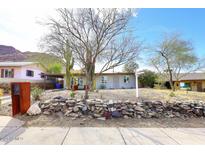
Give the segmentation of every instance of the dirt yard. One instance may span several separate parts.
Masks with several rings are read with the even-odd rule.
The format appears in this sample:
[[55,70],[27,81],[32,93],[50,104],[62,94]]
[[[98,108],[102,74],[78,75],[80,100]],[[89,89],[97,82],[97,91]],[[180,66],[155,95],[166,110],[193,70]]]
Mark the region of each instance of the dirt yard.
[[[175,118],[166,118],[154,119],[156,118],[148,119],[122,119],[124,118],[106,120],[106,121],[94,119],[87,117],[76,119],[75,120],[70,117],[66,117],[59,113],[60,114],[46,116],[46,115],[33,116],[21,115],[15,117],[26,122],[24,126],[34,126],[32,127],[43,126],[41,127],[48,126],[77,127],[205,127],[205,118],[191,118],[187,119]],[[167,90],[145,89],[140,89],[139,93],[141,98],[141,99],[148,100],[175,101],[174,100],[188,101],[190,100],[201,101],[205,101],[205,93],[196,92],[176,91],[174,97],[171,97],[170,94],[171,91]],[[101,90],[97,92],[91,92],[89,96],[92,98],[110,99],[115,100],[132,100],[132,101],[136,100],[135,95],[135,90],[133,89],[129,90]],[[42,97],[42,101],[53,98],[53,97],[57,96],[70,97],[70,91],[62,90],[60,91],[46,91]],[[11,115],[11,106],[5,105],[0,105],[0,115]],[[84,91],[76,91],[76,98],[82,98],[84,94]]]
[[[141,99],[148,100],[154,100],[169,101],[173,101],[177,100],[184,101],[194,100],[199,101],[205,101],[205,93],[203,92],[196,92],[188,91],[190,92],[182,91],[176,91],[174,94],[176,95],[173,97],[170,96],[171,91],[169,90],[163,90],[144,88],[140,88],[139,91],[139,95]],[[136,100],[136,93],[135,89],[120,89],[118,90],[100,90],[97,92],[90,92],[89,94],[89,98],[94,98],[118,100],[129,100],[133,101]],[[68,91],[62,90],[64,91],[46,92],[45,93],[42,98],[44,100],[52,98],[56,96],[58,96],[69,97],[70,91]],[[83,98],[84,94],[84,91],[76,91],[76,97],[79,98]]]

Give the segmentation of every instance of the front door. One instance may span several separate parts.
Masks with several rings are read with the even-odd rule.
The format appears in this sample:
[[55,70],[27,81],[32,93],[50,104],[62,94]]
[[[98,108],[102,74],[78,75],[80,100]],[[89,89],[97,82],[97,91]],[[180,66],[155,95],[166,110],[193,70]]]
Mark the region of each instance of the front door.
[[198,92],[202,92],[202,82],[197,82],[197,90]]

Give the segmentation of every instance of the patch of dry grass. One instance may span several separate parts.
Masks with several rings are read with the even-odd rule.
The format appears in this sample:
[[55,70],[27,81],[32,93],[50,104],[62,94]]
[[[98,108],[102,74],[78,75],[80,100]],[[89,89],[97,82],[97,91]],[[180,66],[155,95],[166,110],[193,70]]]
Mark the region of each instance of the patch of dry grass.
[[140,94],[142,98],[152,99],[157,100],[162,100],[167,101],[178,100],[185,101],[192,100],[201,101],[205,101],[205,93],[203,92],[186,91],[182,90],[178,90],[172,93],[174,94],[173,96],[169,95],[173,92],[170,90],[166,89],[160,90],[162,89],[155,89],[143,88],[141,89],[140,90]]

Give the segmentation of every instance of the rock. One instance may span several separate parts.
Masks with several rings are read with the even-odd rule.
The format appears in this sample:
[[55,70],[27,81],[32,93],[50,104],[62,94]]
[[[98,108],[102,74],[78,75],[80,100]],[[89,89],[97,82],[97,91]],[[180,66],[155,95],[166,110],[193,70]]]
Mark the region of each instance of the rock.
[[151,117],[156,117],[156,112],[148,112],[148,115]]
[[198,116],[202,116],[203,114],[203,110],[201,109],[197,109],[199,108],[193,110],[193,112]]
[[140,119],[143,117],[141,115],[137,115],[137,118]]
[[129,119],[129,116],[125,115],[122,117],[125,119]]
[[92,112],[95,111],[95,107],[93,106],[92,105],[90,109]]
[[129,112],[134,112],[134,109],[130,108],[126,110]]
[[107,119],[104,117],[101,117],[96,119],[104,121]]
[[130,115],[130,113],[125,110],[122,110],[122,114],[125,115]]
[[41,114],[41,110],[38,103],[33,103],[35,104],[31,105],[27,112],[28,115],[37,115]]
[[93,114],[94,119],[95,118],[98,118],[103,117],[99,114],[95,114],[97,113]]
[[77,106],[76,106],[73,108],[73,112],[78,112],[79,111],[79,107]]
[[43,112],[44,115],[50,115],[51,113],[51,112],[46,110],[46,111]]
[[76,118],[80,116],[76,113],[73,113],[73,112],[68,115],[71,117],[73,117]]
[[58,105],[54,107],[54,111],[57,112],[61,111],[62,107],[59,105]]
[[111,112],[117,111],[115,110],[117,109],[113,107],[109,109]]
[[49,100],[45,100],[44,102],[41,102],[41,104],[48,104],[52,103],[52,100],[51,99],[47,99]]
[[115,103],[114,102],[113,100],[109,100],[107,104],[110,106],[111,106]]
[[69,116],[70,114],[71,112],[72,114],[72,110],[69,110],[65,112],[64,116]]
[[85,104],[82,108],[82,111],[87,111],[88,109],[88,108]]

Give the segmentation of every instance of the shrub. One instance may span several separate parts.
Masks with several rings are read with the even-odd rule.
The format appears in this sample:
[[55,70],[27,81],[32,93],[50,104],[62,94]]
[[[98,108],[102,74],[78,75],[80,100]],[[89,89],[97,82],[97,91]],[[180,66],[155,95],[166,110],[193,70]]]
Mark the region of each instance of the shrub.
[[4,90],[2,89],[0,89],[0,97],[3,96],[4,92]]
[[175,93],[173,92],[172,92],[168,95],[171,97],[175,97]]
[[71,91],[70,96],[72,98],[76,97],[75,96],[75,92],[73,91]]
[[33,99],[36,101],[36,100],[40,100],[40,98],[44,90],[38,87],[33,87],[31,90],[31,94]]
[[155,83],[156,83],[157,77],[157,75],[153,72],[149,70],[143,70],[144,73],[139,75],[138,77],[139,83],[142,87],[148,87],[153,88]]

